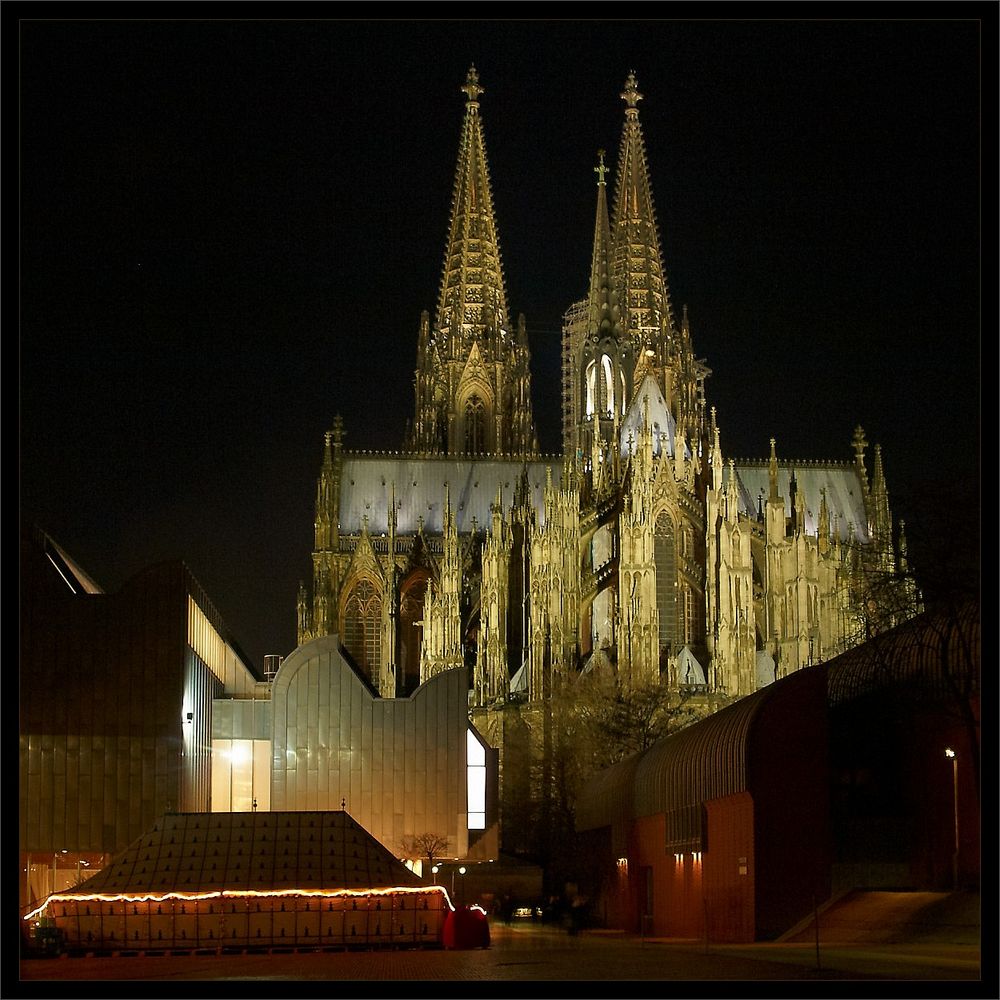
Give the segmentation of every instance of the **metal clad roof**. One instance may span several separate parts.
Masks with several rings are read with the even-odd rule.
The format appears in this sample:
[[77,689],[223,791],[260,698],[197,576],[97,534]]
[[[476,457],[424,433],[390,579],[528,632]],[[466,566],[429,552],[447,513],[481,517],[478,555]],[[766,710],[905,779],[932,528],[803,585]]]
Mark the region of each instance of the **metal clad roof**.
[[[670,410],[667,406],[654,378],[647,374],[634,395],[631,403],[623,419],[620,432],[620,453],[625,459],[631,454],[637,443],[646,418],[646,406],[648,402],[648,422],[653,428],[653,453],[658,456],[664,447],[667,455],[673,457],[675,450],[676,423]],[[685,446],[685,455],[690,456],[690,450]]]
[[502,487],[504,510],[509,509],[517,483],[523,471],[527,469],[531,501],[541,520],[543,516],[543,493],[549,468],[557,485],[562,474],[562,459],[557,457],[530,462],[484,459],[417,458],[392,455],[349,455],[344,459],[340,490],[340,530],[347,535],[360,533],[367,515],[369,533],[380,534],[388,531],[388,510],[394,487],[397,510],[397,533],[416,534],[422,517],[424,530],[430,533],[442,533],[445,484],[449,487],[451,507],[459,534],[471,532],[473,517],[481,531],[490,524],[490,508]]
[[621,841],[613,844],[614,849],[624,849],[623,839],[630,820],[635,815],[634,803],[635,772],[642,755],[634,755],[596,774],[586,785],[576,803],[575,820],[577,830],[582,831],[611,827],[613,837]]
[[752,790],[748,786],[748,746],[753,726],[773,697],[790,693],[789,685],[814,684],[816,667],[794,673],[680,731],[664,738],[643,753],[597,775],[582,791],[577,803],[577,827],[580,831],[609,826],[619,838],[635,817],[664,814],[666,822],[666,850],[699,850],[701,837],[701,806],[704,801]]
[[828,696],[830,704],[834,706],[873,691],[897,684],[915,682],[946,696],[954,696],[955,690],[968,694],[979,690],[981,664],[981,605],[978,599],[971,599],[944,613],[927,612],[828,661]]
[[[799,490],[805,499],[807,533],[817,534],[821,494],[825,488],[831,527],[843,541],[848,537],[849,524],[854,524],[855,539],[866,544],[869,540],[868,529],[861,482],[854,466],[846,464],[810,464],[778,463],[778,491],[784,500],[786,516],[792,516],[790,481],[793,472]],[[758,512],[758,500],[762,495],[765,503],[769,494],[769,471],[767,462],[737,462],[735,467],[738,481],[740,512],[755,518]],[[727,464],[723,479],[728,482],[729,470]]]

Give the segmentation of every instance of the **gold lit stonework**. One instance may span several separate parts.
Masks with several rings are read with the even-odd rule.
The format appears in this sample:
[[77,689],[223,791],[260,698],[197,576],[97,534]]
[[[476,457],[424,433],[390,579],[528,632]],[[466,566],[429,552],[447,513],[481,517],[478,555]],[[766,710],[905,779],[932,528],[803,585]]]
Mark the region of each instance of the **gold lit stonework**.
[[564,314],[561,384],[544,388],[562,395],[563,455],[539,456],[532,413],[528,342],[523,317],[511,324],[478,101],[483,91],[471,67],[436,313],[423,312],[417,338],[414,409],[402,455],[348,453],[339,419],[325,440],[317,492],[312,589],[299,588],[299,641],[337,632],[356,655],[372,652],[365,672],[384,698],[404,696],[433,674],[460,666],[470,670],[470,709],[477,728],[500,753],[505,783],[516,783],[517,733],[541,749],[545,718],[567,680],[604,670],[618,690],[660,685],[707,713],[793,671],[836,655],[865,637],[865,575],[876,572],[898,580],[902,599],[887,626],[919,609],[919,597],[896,551],[881,452],[876,446],[872,477],[865,468],[866,439],[858,428],[852,461],[780,461],[775,440],[762,460],[737,462],[723,454],[721,427],[705,393],[710,369],[695,353],[687,309],[675,312],[670,299],[638,106],[643,97],[631,72],[621,94],[625,107],[612,202],[603,151],[598,154],[594,227],[586,295]]

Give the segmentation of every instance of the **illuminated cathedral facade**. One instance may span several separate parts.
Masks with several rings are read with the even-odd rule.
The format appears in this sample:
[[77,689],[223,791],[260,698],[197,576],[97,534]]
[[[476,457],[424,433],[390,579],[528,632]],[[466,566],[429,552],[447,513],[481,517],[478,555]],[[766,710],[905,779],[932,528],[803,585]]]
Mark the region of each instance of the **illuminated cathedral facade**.
[[[417,333],[414,408],[400,453],[346,451],[340,417],[326,435],[317,489],[312,585],[299,587],[298,642],[336,633],[352,664],[382,698],[408,697],[422,682],[451,667],[468,669],[470,711],[504,756],[504,719],[514,705],[527,712],[559,696],[562,682],[600,667],[623,688],[655,684],[702,697],[709,708],[750,694],[779,677],[830,657],[866,638],[866,579],[876,572],[896,581],[907,571],[902,526],[895,539],[881,455],[876,445],[869,475],[867,441],[858,427],[846,461],[787,461],[773,438],[761,461],[734,460],[724,453],[722,427],[705,391],[710,369],[695,353],[687,311],[675,312],[670,300],[639,109],[642,96],[631,73],[623,89],[624,119],[612,192],[603,152],[596,167],[596,209],[587,296],[567,308],[563,328],[561,385],[544,388],[562,395],[562,456],[540,455],[533,414],[529,347],[524,319],[509,312],[484,139],[478,74],[469,72],[442,278],[436,312],[422,315]],[[900,608],[918,609],[919,594],[906,582]]]

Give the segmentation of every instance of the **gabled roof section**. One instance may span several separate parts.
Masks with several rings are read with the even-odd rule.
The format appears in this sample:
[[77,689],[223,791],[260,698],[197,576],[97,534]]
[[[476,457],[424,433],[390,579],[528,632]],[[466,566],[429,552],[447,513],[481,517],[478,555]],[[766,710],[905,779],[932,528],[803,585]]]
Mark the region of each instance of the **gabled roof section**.
[[706,680],[703,668],[688,646],[685,645],[677,655],[677,674],[678,682],[682,684],[705,684]]
[[623,304],[626,331],[643,343],[649,343],[674,327],[655,214],[643,135],[637,105],[644,97],[639,91],[634,73],[630,72],[621,95],[626,104],[625,121],[620,146],[611,233],[614,249],[614,273]]
[[322,812],[256,812],[242,813],[184,813],[163,815],[150,830],[113,859],[109,866],[62,896],[85,896],[93,894],[139,894],[157,896],[173,893],[305,890],[366,890],[419,885],[421,881],[344,811]]
[[[639,444],[644,422],[648,422],[652,430],[654,456],[664,454],[672,457],[675,452],[676,423],[652,374],[646,373],[635,393],[622,423],[620,442],[621,456],[626,459]],[[685,454],[689,456],[690,452],[685,444]]]
[[453,195],[452,206],[436,320],[438,330],[450,338],[463,339],[480,338],[486,330],[510,330],[506,297],[478,97],[484,92],[474,66],[469,69],[463,90],[467,96]]

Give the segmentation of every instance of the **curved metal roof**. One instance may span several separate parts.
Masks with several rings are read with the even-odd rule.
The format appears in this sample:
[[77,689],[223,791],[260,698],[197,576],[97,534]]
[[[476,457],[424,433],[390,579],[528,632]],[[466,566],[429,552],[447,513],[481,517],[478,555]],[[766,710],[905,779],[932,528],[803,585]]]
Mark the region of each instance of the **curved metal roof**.
[[[576,827],[579,832],[611,826],[613,837],[623,838],[627,823],[634,815],[633,797],[635,772],[642,755],[638,754],[626,759],[600,772],[589,781],[577,799],[576,808]],[[624,842],[615,842],[612,847],[617,851],[624,849]]]
[[748,746],[754,725],[773,699],[793,693],[796,688],[825,684],[818,672],[822,667],[802,669],[674,734],[669,735],[642,753],[596,776],[581,793],[577,807],[577,828],[583,830],[615,825],[633,818],[665,813],[667,817],[667,843],[688,843],[700,837],[701,802],[748,790]]
[[927,612],[829,661],[828,698],[833,706],[893,684],[918,682],[927,690],[950,694],[958,691],[970,694],[978,691],[981,665],[981,606],[978,600],[970,599],[945,612]]

